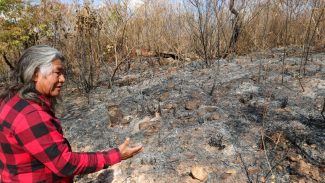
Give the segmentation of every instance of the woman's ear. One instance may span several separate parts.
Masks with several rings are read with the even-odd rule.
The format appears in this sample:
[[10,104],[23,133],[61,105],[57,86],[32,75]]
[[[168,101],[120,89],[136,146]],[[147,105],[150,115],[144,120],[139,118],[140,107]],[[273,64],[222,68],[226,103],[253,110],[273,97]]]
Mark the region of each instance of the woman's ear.
[[40,75],[40,73],[39,68],[36,68],[34,73],[33,76],[33,81],[36,82],[37,82]]

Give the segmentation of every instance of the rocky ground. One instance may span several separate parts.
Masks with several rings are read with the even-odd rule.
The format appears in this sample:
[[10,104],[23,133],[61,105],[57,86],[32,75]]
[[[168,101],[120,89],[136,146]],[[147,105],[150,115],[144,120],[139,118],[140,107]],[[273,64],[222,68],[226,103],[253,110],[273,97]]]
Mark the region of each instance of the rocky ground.
[[298,74],[301,59],[296,57],[286,58],[283,71],[280,57],[253,56],[239,57],[227,61],[223,60],[217,61],[207,68],[201,60],[179,64],[171,59],[159,64],[142,60],[132,66],[127,75],[118,75],[115,88],[109,89],[104,85],[94,90],[88,98],[79,94],[75,88],[69,86],[65,87],[64,104],[64,111],[61,116],[66,135],[75,151],[97,151],[112,148],[123,142],[126,137],[130,137],[134,145],[141,143],[145,148],[144,152],[111,168],[93,174],[78,176],[75,181],[79,183],[90,182],[138,183],[205,182],[209,183],[220,182],[325,182],[325,121],[321,115],[325,94],[325,54],[313,54],[312,59],[307,64],[305,77]]

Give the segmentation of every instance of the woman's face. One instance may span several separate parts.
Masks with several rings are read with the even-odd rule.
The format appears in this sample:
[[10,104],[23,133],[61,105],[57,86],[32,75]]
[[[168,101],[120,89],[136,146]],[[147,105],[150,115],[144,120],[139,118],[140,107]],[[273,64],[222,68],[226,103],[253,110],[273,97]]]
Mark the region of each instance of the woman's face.
[[60,59],[57,59],[52,61],[52,70],[49,74],[45,75],[42,75],[39,70],[35,72],[34,78],[36,89],[36,90],[42,94],[47,97],[55,97],[59,95],[65,80],[63,72],[64,68],[62,63]]

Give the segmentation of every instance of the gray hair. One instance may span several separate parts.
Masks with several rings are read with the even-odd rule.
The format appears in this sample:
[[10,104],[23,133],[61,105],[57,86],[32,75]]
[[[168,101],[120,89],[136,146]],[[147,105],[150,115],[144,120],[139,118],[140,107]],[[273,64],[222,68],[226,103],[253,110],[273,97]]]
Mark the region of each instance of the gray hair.
[[50,73],[52,68],[52,61],[56,59],[61,59],[59,60],[64,61],[64,58],[62,54],[56,49],[46,45],[39,45],[37,46],[33,46],[27,49],[20,58],[17,67],[17,69],[19,77],[21,83],[28,83],[33,81],[33,77],[35,73],[36,70],[39,69],[42,75],[46,75]]
[[38,46],[33,46],[25,50],[19,60],[14,72],[13,77],[13,83],[11,83],[7,92],[1,95],[1,100],[2,100],[8,97],[10,98],[18,92],[21,98],[31,100],[39,103],[38,94],[35,88],[35,83],[33,79],[35,73],[38,69],[43,76],[47,75],[51,73],[52,69],[52,62],[57,59],[60,59],[63,63],[64,57],[61,52],[54,48],[46,45],[36,45]]

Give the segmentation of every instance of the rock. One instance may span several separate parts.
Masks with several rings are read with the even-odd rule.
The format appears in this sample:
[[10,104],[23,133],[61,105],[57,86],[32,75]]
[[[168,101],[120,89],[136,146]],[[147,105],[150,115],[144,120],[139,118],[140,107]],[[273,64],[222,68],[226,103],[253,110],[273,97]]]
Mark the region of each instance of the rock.
[[314,101],[314,105],[315,107],[318,111],[322,111],[323,106],[324,102],[323,96],[317,96]]
[[238,172],[234,169],[230,169],[228,170],[224,173],[231,174],[236,174]]
[[293,183],[308,183],[311,181],[305,180],[307,179],[303,177],[299,177],[297,176],[291,175],[290,178],[290,182]]
[[247,82],[243,82],[236,91],[236,93],[240,95],[248,93],[252,94],[253,93],[258,93],[259,89],[259,87],[254,85],[254,84]]
[[169,67],[167,70],[168,75],[169,74],[173,74],[177,72],[178,70],[178,68],[176,67]]
[[208,112],[215,112],[217,109],[217,107],[215,106],[204,106],[205,111]]
[[317,147],[317,145],[315,144],[311,144],[310,147],[314,149],[318,148]]
[[88,145],[84,147],[81,147],[80,150],[84,152],[88,152],[92,150],[94,148],[92,146]]
[[175,84],[173,80],[169,80],[167,84],[167,88],[170,89],[174,89],[175,88]]
[[188,110],[193,110],[199,108],[201,102],[199,101],[201,100],[195,99],[193,100],[187,101],[185,104],[185,109]]
[[139,132],[140,129],[139,128],[140,124],[144,123],[148,123],[150,121],[150,117],[148,116],[145,117],[141,120],[137,122],[136,123],[133,130],[133,133],[135,133]]
[[[146,120],[140,123],[139,123],[138,127],[139,125],[139,130],[140,130],[144,131],[144,135],[149,136],[150,136],[158,132],[160,128],[160,124],[158,120],[153,118],[151,119],[146,118]],[[156,116],[155,118],[157,118]]]
[[161,108],[169,110],[172,109],[176,109],[177,108],[177,104],[173,103],[169,103],[165,105]]
[[257,174],[259,172],[259,168],[255,167],[249,167],[248,169],[248,173],[251,174]]
[[[191,166],[190,161],[180,161],[176,166],[176,170],[179,175],[184,175],[184,174],[188,175],[191,170]],[[170,161],[175,162],[173,161],[178,161],[179,159],[179,157],[171,156],[170,159]],[[186,177],[188,177],[187,175]]]
[[211,114],[208,118],[209,121],[215,120],[219,120],[221,118],[219,113],[215,112]]
[[124,119],[123,113],[119,107],[118,105],[111,105],[107,107],[108,111],[109,123],[109,127],[112,127],[120,125],[126,125],[130,122],[128,120]]
[[136,82],[139,77],[139,75],[127,75],[125,76],[124,76],[119,80],[116,81],[116,84],[120,86],[130,85],[131,83]]
[[186,158],[187,159],[194,159],[195,158],[195,154],[194,154],[190,152],[184,152],[183,154]]
[[216,111],[216,108],[213,106],[200,106],[200,107],[197,112],[198,116],[204,116],[208,114],[212,113]]
[[225,148],[226,146],[222,144],[222,139],[223,137],[221,136],[217,138],[216,137],[212,137],[210,138],[208,143],[210,146],[217,147],[219,151],[220,150],[221,150]]
[[279,165],[275,167],[277,168],[276,169],[279,171],[283,171],[283,167]]
[[302,160],[300,160],[298,164],[298,169],[299,173],[306,175],[308,175],[311,171],[311,166],[307,163],[306,163]]
[[155,115],[155,117],[150,119],[149,121],[152,122],[160,122],[161,118],[160,114],[158,113],[160,112],[156,112]]
[[133,119],[133,117],[131,116],[124,116],[123,119],[124,119],[128,122],[126,123],[130,123]]
[[160,60],[160,64],[161,66],[168,65],[176,65],[175,62],[176,64],[176,60],[174,58],[170,57],[167,58],[161,59]]
[[143,122],[139,124],[139,129],[141,130],[145,130],[146,129],[153,124],[152,122],[148,121],[144,122]]
[[207,75],[209,71],[208,69],[199,69],[201,70],[197,70],[193,71],[193,76],[198,77],[198,76]]
[[294,162],[297,162],[301,159],[300,155],[297,154],[293,152],[289,152],[288,155],[287,155],[290,160]]
[[150,121],[150,117],[147,116],[145,117],[141,120],[138,122],[140,124],[145,122],[149,122]]
[[224,180],[229,178],[231,175],[232,174],[222,173],[220,176],[220,178]]
[[[318,181],[322,180],[322,177],[321,179],[320,174],[318,168],[314,167],[313,166],[311,174],[313,179],[317,180]],[[323,179],[324,181],[324,176]]]
[[201,181],[205,181],[208,177],[208,173],[205,171],[203,167],[198,166],[194,166],[193,168],[192,166],[191,172],[191,176],[192,174],[193,178],[197,179]]
[[164,93],[160,95],[159,100],[160,101],[166,101],[164,100],[168,99],[169,95],[169,92],[164,92]]
[[191,58],[185,58],[184,60],[188,62],[192,61],[191,60]]
[[230,169],[226,171],[227,172],[222,173],[220,178],[223,179],[227,179],[233,175],[237,174],[236,173],[236,170],[234,169]]
[[203,117],[206,116],[207,112],[204,110],[199,109],[197,112],[197,114],[199,117]]
[[318,181],[322,180],[321,179],[320,175],[319,170],[317,167],[313,167],[311,164],[307,163],[302,160],[299,160],[298,167],[297,169],[300,174],[305,175],[309,175],[314,179]]

